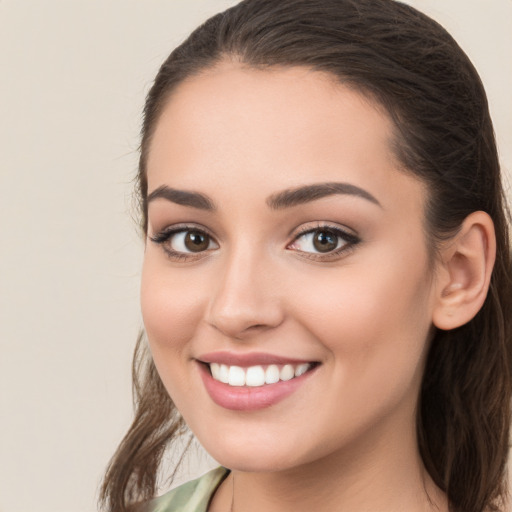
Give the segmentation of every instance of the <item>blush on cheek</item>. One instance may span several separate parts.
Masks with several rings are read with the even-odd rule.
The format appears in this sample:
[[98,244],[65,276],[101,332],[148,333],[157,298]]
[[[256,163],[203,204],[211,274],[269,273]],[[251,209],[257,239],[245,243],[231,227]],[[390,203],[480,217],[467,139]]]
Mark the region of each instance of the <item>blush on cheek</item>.
[[167,307],[160,303],[153,305],[149,304],[143,306],[142,311],[144,324],[150,345],[157,345],[167,350],[180,350],[193,336],[196,323],[189,321],[187,315],[183,314],[182,308]]
[[194,329],[198,325],[201,314],[198,307],[198,297],[194,295],[194,286],[184,286],[179,283],[175,283],[165,271],[150,261],[145,261],[142,275],[141,288],[141,307],[144,324],[151,343],[161,343],[173,345],[178,345],[192,338]]
[[150,351],[158,373],[167,392],[178,407],[180,389],[187,388],[183,384],[185,379],[184,372],[186,368],[183,362],[188,360],[187,352],[188,342],[194,334],[190,324],[172,309],[160,303],[156,303],[153,308],[151,301],[143,306],[143,318]]

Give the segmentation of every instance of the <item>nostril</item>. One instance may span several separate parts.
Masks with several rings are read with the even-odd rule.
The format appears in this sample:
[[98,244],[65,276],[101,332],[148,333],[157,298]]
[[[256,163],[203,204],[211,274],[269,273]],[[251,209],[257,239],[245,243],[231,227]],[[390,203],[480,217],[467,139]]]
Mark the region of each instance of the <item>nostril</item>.
[[250,326],[245,329],[246,331],[249,330],[255,330],[262,329],[266,327],[264,324],[256,324],[251,326]]
[[[264,331],[268,329],[274,328],[281,324],[283,318],[279,317],[273,318],[264,312],[242,311],[238,310],[227,314],[213,314],[206,318],[207,323],[216,330],[231,338],[237,339],[241,339],[249,335]],[[265,316],[268,318],[268,322],[262,321],[267,319]],[[258,316],[261,318],[256,318]]]

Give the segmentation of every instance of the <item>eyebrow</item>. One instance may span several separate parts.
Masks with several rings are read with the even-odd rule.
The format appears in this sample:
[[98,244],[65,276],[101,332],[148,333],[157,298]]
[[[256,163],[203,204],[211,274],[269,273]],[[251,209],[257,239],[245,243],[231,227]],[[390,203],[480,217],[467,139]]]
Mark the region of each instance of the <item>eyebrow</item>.
[[266,202],[271,208],[275,210],[287,208],[307,203],[325,197],[337,194],[355,196],[360,197],[371,202],[382,208],[381,204],[375,197],[365,190],[352,184],[333,182],[322,183],[303,186],[296,188],[288,189],[270,196]]
[[162,198],[177,204],[191,207],[203,210],[212,211],[216,209],[214,204],[206,195],[196,192],[174,189],[164,185],[159,187],[149,194],[147,200],[148,204],[153,201],[159,198]]
[[[352,184],[333,182],[328,182],[301,186],[296,188],[288,189],[272,195],[267,198],[266,202],[269,207],[274,210],[278,210],[293,207],[320,199],[329,196],[337,194],[355,196],[360,197],[377,205],[382,208],[381,204],[375,197],[365,190]],[[207,196],[198,192],[174,189],[164,185],[162,185],[149,194],[147,201],[149,203],[159,198],[162,198],[180,205],[187,206],[208,211],[215,211],[216,207],[212,200]]]

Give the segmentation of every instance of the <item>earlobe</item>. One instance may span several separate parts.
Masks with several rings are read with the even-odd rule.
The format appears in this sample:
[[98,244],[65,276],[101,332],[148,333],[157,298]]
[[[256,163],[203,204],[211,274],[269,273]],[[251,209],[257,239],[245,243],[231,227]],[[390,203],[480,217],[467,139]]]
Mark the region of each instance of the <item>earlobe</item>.
[[433,322],[436,327],[445,330],[453,329],[461,326],[470,321],[478,312],[484,303],[488,290],[496,253],[496,241],[493,221],[488,214],[482,211],[477,211],[469,215],[464,221],[458,233],[446,243],[441,252],[442,259],[437,277],[436,302],[433,313]]

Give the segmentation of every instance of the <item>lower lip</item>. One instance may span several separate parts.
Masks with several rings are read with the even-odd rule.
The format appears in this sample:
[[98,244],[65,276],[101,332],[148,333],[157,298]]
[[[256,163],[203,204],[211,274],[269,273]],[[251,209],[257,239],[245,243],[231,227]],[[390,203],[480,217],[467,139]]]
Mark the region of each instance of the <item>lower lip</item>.
[[287,381],[280,381],[274,384],[267,384],[259,387],[239,386],[231,386],[230,385],[214,380],[205,364],[199,363],[201,376],[206,389],[212,400],[218,405],[226,409],[242,411],[252,411],[266,408],[278,403],[296,391],[315,371],[317,367],[315,367],[299,377],[295,377]]

